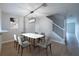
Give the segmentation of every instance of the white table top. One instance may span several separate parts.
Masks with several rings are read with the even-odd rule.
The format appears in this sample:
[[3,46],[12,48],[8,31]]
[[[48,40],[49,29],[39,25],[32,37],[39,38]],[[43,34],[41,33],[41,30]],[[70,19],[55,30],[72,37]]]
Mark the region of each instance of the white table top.
[[32,33],[25,33],[21,34],[21,35],[29,37],[35,39],[44,37],[44,35]]

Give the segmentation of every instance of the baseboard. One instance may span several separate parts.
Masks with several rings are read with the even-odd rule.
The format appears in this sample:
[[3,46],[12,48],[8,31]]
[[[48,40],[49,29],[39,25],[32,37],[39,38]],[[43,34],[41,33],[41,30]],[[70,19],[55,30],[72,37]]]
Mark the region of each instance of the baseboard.
[[9,40],[7,41],[3,41],[2,44],[14,41],[15,40]]
[[51,41],[56,42],[60,44],[66,45],[64,44],[66,43],[59,41],[55,40],[51,40]]

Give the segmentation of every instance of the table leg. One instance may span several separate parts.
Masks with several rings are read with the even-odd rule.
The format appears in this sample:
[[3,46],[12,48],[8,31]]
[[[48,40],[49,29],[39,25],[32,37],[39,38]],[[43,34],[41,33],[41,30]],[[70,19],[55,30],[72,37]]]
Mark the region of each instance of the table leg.
[[35,38],[33,42],[34,47],[35,49]]

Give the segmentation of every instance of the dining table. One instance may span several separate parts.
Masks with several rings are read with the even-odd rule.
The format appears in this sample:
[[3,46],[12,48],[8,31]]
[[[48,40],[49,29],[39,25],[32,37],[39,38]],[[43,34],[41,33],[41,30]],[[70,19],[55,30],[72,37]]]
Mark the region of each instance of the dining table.
[[44,35],[35,33],[23,33],[20,35],[27,37],[32,40],[33,40],[33,44],[35,48],[35,41],[43,37],[44,37]]

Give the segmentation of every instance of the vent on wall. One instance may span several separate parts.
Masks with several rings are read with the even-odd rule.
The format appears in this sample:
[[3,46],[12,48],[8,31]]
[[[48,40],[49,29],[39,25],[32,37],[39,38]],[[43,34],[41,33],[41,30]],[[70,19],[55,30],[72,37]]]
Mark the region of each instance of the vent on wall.
[[29,23],[33,23],[37,20],[35,19],[37,18],[33,17],[29,19]]

